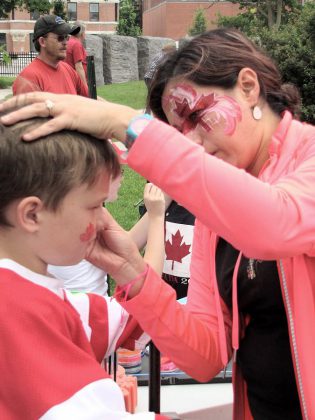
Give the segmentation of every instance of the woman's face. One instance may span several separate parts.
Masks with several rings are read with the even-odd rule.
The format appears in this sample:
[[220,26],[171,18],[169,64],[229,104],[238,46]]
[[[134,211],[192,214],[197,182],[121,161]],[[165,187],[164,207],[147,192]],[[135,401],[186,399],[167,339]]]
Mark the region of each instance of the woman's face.
[[180,81],[170,81],[167,85],[162,98],[162,106],[169,123],[194,142],[203,146],[206,152],[223,160],[237,167],[248,170],[255,160],[259,150],[259,135],[257,131],[257,122],[253,119],[251,109],[240,91],[236,88],[227,91],[217,87],[201,86],[184,79]]

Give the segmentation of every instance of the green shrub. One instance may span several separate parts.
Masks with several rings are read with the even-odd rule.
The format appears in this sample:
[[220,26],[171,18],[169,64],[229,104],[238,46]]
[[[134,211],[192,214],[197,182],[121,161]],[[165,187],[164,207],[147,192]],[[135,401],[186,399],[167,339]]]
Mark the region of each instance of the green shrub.
[[2,89],[11,87],[15,79],[15,77],[7,77],[1,76],[0,79],[0,88]]

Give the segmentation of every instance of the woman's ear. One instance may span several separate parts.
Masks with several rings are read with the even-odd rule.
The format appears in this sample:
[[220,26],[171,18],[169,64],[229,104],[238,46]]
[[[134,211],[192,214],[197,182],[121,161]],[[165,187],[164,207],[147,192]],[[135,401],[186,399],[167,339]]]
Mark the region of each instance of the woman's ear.
[[30,233],[33,233],[38,231],[40,224],[41,216],[41,212],[44,207],[41,199],[35,196],[31,196],[25,198],[21,200],[17,206],[16,213],[16,219],[17,223],[21,228]]
[[257,105],[259,100],[260,92],[260,87],[257,75],[255,71],[250,68],[245,67],[239,72],[237,84],[241,91],[245,99],[248,103],[251,108]]

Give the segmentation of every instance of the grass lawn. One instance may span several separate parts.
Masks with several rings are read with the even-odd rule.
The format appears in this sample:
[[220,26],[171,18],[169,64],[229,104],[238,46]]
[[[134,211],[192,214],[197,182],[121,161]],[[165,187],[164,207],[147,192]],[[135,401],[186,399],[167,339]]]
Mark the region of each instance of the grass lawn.
[[139,175],[131,169],[126,165],[124,167],[124,177],[122,185],[119,191],[118,199],[114,203],[110,203],[106,204],[106,207],[118,222],[124,229],[128,230],[136,223],[139,218],[138,206],[134,205],[141,200],[143,196],[143,191],[146,180]]
[[15,77],[12,77],[0,76],[0,89],[9,88],[13,83],[15,79]]
[[97,87],[97,94],[107,100],[111,102],[117,103],[130,106],[136,109],[144,109],[146,100],[147,90],[144,81],[135,81],[123,83],[106,85]]
[[[126,165],[124,165],[124,179],[120,190],[118,199],[116,202],[107,204],[108,209],[122,227],[128,230],[136,223],[139,217],[138,207],[134,206],[143,196],[143,191],[146,180],[132,170]],[[134,81],[125,83],[106,85],[97,88],[97,94],[107,100],[113,102],[130,106],[136,109],[141,109],[145,108],[145,105],[147,89],[143,81]]]

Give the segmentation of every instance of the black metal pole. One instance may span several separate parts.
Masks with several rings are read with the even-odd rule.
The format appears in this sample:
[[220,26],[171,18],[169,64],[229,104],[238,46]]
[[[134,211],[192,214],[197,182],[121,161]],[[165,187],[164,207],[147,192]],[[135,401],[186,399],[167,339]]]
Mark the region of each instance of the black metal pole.
[[158,414],[160,413],[160,389],[161,385],[160,368],[160,354],[159,350],[155,346],[152,340],[149,345],[149,411],[154,412]]
[[95,69],[94,56],[87,56],[87,79],[89,91],[89,97],[93,99],[97,99],[96,79],[95,73]]

